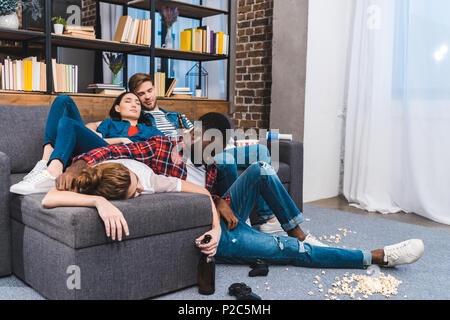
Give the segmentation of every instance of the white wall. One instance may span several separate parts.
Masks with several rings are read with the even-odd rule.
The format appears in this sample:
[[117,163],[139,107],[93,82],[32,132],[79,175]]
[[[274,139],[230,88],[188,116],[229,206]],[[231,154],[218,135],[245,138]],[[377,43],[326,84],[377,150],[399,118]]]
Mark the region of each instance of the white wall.
[[344,106],[348,46],[351,35],[353,0],[314,0],[309,2],[307,67],[306,78],[305,114],[304,131],[304,202],[334,197],[339,194],[341,142],[343,137],[342,130],[343,120],[340,116]]

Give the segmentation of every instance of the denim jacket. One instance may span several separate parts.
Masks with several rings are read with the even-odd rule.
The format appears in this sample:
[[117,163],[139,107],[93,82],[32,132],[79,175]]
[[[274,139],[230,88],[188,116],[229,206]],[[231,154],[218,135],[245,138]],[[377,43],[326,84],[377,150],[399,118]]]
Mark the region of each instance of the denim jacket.
[[[175,129],[180,129],[179,120],[180,118],[185,127],[189,129],[194,126],[193,125],[186,117],[185,115],[174,111],[167,111],[162,108],[159,107],[159,110],[162,111],[165,115],[168,121],[172,123],[174,125]],[[154,127],[156,128],[156,124],[155,120],[153,116],[150,112],[145,112],[145,115],[151,120]]]

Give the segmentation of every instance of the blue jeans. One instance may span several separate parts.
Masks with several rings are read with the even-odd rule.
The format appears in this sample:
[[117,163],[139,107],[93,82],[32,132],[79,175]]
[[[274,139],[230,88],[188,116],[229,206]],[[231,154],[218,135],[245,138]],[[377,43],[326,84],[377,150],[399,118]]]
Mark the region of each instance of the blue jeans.
[[277,264],[319,268],[357,268],[362,269],[366,265],[371,264],[371,251],[351,250],[327,247],[312,246],[293,237],[269,235],[256,230],[245,223],[259,196],[263,197],[280,222],[284,230],[288,231],[299,225],[303,220],[303,216],[291,199],[271,166],[263,162],[258,162],[250,166],[238,179],[225,194],[232,196],[230,206],[239,221],[237,228],[228,232],[226,224],[222,218],[220,222],[222,232],[215,260],[220,263],[250,264],[260,258],[270,264]]
[[109,144],[95,133],[85,126],[77,107],[73,99],[65,95],[60,95],[53,102],[47,119],[44,140],[44,146],[48,144],[52,145],[54,149],[49,160],[49,164],[52,160],[57,159],[61,161],[65,168],[71,159],[75,156],[97,148],[106,146]]
[[[248,166],[257,161],[262,161],[271,164],[270,152],[266,146],[261,144],[252,145],[227,149],[222,153],[215,156],[215,160],[217,164],[218,170],[216,181],[216,192],[220,197],[227,191],[238,178],[238,169],[246,169]],[[262,196],[258,196],[255,210],[260,218],[264,221],[266,221],[276,216],[264,200]]]

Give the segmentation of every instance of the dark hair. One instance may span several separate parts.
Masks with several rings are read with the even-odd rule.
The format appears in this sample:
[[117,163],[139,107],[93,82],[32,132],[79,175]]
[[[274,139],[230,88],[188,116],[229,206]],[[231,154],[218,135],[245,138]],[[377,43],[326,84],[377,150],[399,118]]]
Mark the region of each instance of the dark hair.
[[[121,121],[122,119],[121,115],[120,113],[116,111],[115,106],[120,104],[121,103],[124,96],[131,93],[135,95],[137,94],[127,91],[119,95],[114,102],[110,110],[109,114],[111,119],[115,121]],[[143,123],[148,126],[152,126],[153,125],[151,121],[148,117],[145,116],[144,112],[142,112],[142,105],[139,99],[139,103],[141,106],[141,111],[139,119],[138,118],[138,123]],[[136,96],[138,99],[140,98]]]
[[205,114],[199,118],[199,121],[202,121],[202,127],[204,131],[205,131],[209,129],[216,129],[220,131],[222,135],[223,141],[223,146],[225,147],[227,143],[226,134],[226,130],[229,129],[233,129],[233,125],[227,116],[223,114],[214,112],[210,112],[210,113]]
[[152,83],[153,86],[154,82],[154,81],[151,75],[143,73],[135,73],[129,80],[128,85],[128,89],[132,92],[136,92],[137,88],[143,83],[149,81]]

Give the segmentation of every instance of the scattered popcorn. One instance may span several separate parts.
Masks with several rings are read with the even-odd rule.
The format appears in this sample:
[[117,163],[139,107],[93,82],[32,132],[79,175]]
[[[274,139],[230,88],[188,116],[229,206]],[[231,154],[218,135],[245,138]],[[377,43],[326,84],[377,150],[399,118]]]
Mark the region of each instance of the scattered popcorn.
[[320,280],[320,275],[319,277],[318,275],[314,277],[316,280]]
[[305,221],[308,222],[311,220],[308,218],[306,218]]
[[322,284],[319,284],[318,288],[321,288],[319,289],[323,288],[323,285]]
[[311,291],[309,291],[308,294],[309,295],[311,296],[315,294]]
[[397,290],[402,281],[396,279],[390,275],[385,276],[383,273],[379,273],[379,278],[370,277],[366,275],[356,275],[353,273],[350,277],[348,273],[345,273],[341,281],[339,281],[339,277],[335,277],[336,282],[332,284],[333,288],[328,290],[328,294],[341,295],[348,295],[352,299],[354,299],[356,293],[362,294],[364,298],[368,298],[370,295],[378,293],[384,295],[388,300],[393,295],[397,295],[398,291]]
[[323,274],[321,275],[325,275],[325,271],[320,272]]

